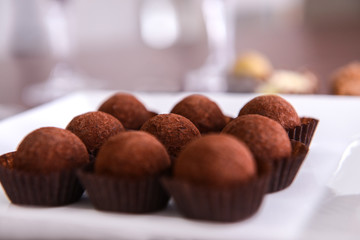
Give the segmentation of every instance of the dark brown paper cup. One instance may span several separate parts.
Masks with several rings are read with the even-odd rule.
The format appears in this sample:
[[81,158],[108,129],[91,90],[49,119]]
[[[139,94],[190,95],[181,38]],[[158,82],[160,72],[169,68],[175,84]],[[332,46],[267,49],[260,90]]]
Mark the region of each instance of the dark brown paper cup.
[[284,189],[291,185],[295,178],[308,152],[309,148],[303,143],[291,140],[292,148],[292,152],[291,157],[278,160],[273,162],[272,172],[269,183],[269,188],[268,192],[270,193],[279,191]]
[[289,139],[298,141],[304,144],[309,147],[311,143],[311,141],[313,137],[317,126],[319,122],[319,120],[312,118],[303,117],[302,119],[301,117],[301,126],[298,126],[293,129],[289,130],[288,131]]
[[196,185],[183,181],[168,177],[162,178],[162,183],[173,198],[178,209],[185,217],[193,219],[223,222],[233,222],[243,220],[255,214],[259,208],[261,204],[268,187],[269,173],[269,169],[258,177],[254,178],[243,184],[225,189],[212,188],[203,186]]
[[51,206],[57,206],[66,205],[78,201],[81,197],[84,191],[79,181],[76,176],[75,171],[65,171],[48,174],[41,174],[29,173],[12,169],[12,160],[8,160],[14,158],[15,153],[13,152],[0,156],[0,162],[5,163],[3,162],[11,163],[10,165],[0,164],[0,181],[8,197],[12,203],[22,205]]
[[144,213],[157,211],[166,207],[169,200],[169,196],[159,181],[159,177],[144,178],[139,180],[132,179],[118,179],[94,174],[93,171],[94,166],[93,163],[78,171],[78,175],[89,196],[90,200],[96,209],[107,211],[131,213]]
[[9,169],[13,169],[13,164],[14,156],[15,152],[11,152],[4,154],[0,156],[0,166],[5,167]]

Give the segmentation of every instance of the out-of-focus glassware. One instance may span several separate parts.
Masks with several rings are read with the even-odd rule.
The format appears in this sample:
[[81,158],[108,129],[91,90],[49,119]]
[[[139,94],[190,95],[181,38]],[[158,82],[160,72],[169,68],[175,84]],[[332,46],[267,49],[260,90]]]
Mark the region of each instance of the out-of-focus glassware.
[[47,80],[43,82],[31,85],[24,93],[24,101],[33,106],[52,100],[74,91],[92,88],[101,86],[98,82],[86,76],[68,62],[71,54],[71,48],[68,23],[66,15],[66,6],[69,0],[50,0],[48,3],[47,10],[43,17],[49,40],[53,56],[55,59],[55,64]]
[[[23,83],[19,77],[21,74],[16,63],[18,58],[25,58],[29,55],[43,53],[43,49],[45,45],[41,40],[41,31],[38,27],[37,9],[35,7],[34,0],[30,0],[26,1],[22,0],[0,0],[0,120],[4,118],[9,117],[26,109],[21,100],[21,87]],[[25,27],[28,31],[23,31]]]
[[235,9],[235,1],[229,0],[203,0],[202,5],[202,12],[204,19],[205,26],[207,34],[209,54],[204,64],[200,68],[193,70],[186,74],[183,86],[183,90],[188,91],[226,91],[227,88],[226,77],[227,70],[229,66],[233,61],[235,53],[234,47],[235,25],[234,13]]
[[141,36],[146,45],[153,48],[158,49],[164,49],[172,46],[176,42],[178,38],[180,33],[179,24],[176,13],[176,10],[172,0],[143,0],[142,4],[140,8],[140,30]]

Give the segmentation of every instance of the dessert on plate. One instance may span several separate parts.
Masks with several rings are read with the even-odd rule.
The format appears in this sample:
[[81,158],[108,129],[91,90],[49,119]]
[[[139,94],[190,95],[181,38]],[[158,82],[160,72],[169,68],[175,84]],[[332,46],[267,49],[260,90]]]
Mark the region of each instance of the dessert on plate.
[[69,204],[79,200],[84,191],[76,175],[75,171],[89,162],[89,156],[86,148],[82,141],[75,135],[68,130],[52,127],[44,127],[35,130],[27,135],[21,142],[15,152],[5,154],[0,157],[0,180],[8,197],[12,203],[24,205],[56,206]]

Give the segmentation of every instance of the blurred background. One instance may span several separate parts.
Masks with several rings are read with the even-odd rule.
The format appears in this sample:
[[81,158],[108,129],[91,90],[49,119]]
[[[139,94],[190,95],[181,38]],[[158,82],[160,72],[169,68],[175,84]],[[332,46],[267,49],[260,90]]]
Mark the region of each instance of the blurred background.
[[[0,0],[0,119],[79,89],[102,89],[161,92],[192,91],[265,92],[277,92],[309,94],[337,94],[360,95],[360,68],[356,62],[360,57],[360,1],[356,0],[134,0]],[[338,76],[351,75],[352,83],[357,85],[358,92],[349,92],[357,88],[340,81],[336,86],[334,74]],[[350,68],[351,74],[339,74],[338,68]]]

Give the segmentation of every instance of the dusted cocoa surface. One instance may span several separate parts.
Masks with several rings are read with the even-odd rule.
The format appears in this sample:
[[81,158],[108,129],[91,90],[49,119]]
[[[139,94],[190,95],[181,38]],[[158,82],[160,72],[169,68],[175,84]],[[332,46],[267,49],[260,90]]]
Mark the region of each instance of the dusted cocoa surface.
[[287,101],[283,98],[277,95],[262,95],[254,98],[244,105],[240,111],[238,116],[250,114],[257,114],[268,117],[278,122],[287,130],[288,130],[301,125],[300,119],[296,111],[292,105]]
[[224,128],[223,133],[230,134],[245,142],[258,162],[263,162],[279,160],[290,156],[292,150],[290,141],[287,133],[283,127],[277,122],[267,117],[256,114],[249,114],[238,117],[232,121]]
[[225,116],[225,124],[226,122],[225,126],[226,125],[231,122],[234,118],[230,116]]
[[170,159],[165,147],[153,136],[151,134],[141,131],[131,131],[120,133],[112,137],[100,148],[95,164],[95,174],[120,178],[140,178],[152,176],[160,174],[165,171],[170,167]]
[[124,93],[116,93],[105,101],[99,108],[99,111],[105,112],[117,118],[123,125],[127,129],[137,130],[141,127],[144,122],[154,115],[154,113],[148,111],[144,105],[134,96],[130,94]]
[[180,154],[175,163],[173,171],[174,179],[185,181],[193,184],[214,187],[229,187],[247,181],[256,176],[257,170],[255,161],[250,151],[246,145],[232,136],[225,134],[210,134],[195,140],[186,146],[184,150]]
[[180,115],[171,113],[169,114],[161,114],[154,117],[145,122],[141,129],[143,131],[145,131],[155,136],[166,148],[172,160],[176,158],[181,150],[191,141],[201,136],[200,132],[192,122],[186,118]]
[[81,166],[89,162],[89,156],[86,148],[82,141],[75,135],[68,130],[52,127],[42,127],[30,133],[23,139],[18,148],[14,160],[14,169],[28,171],[28,172],[47,173],[65,170],[70,170]]
[[187,118],[192,121],[202,134],[206,133],[215,132],[220,132],[226,124],[226,119],[218,105],[205,96],[196,94],[186,97],[175,105],[171,111],[173,113],[181,115]]
[[110,137],[116,134],[125,130],[121,122],[117,119],[111,115],[100,111],[90,112],[79,115],[73,118],[67,126],[66,129],[72,132],[80,138],[83,142],[87,148],[90,154],[96,155],[99,149],[104,142]]

